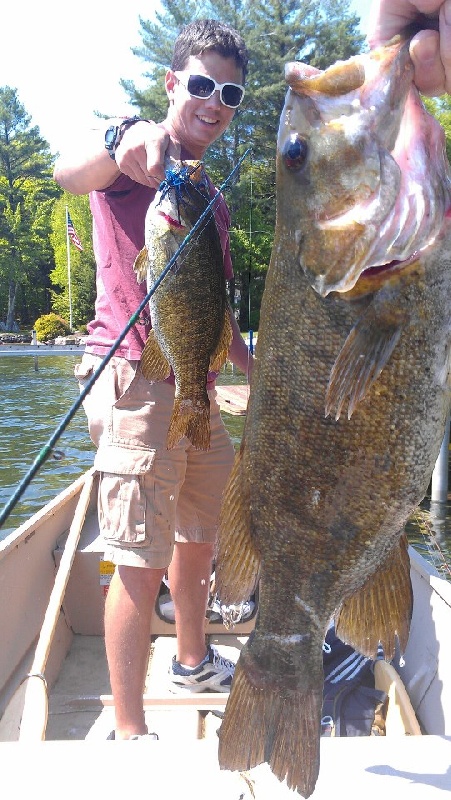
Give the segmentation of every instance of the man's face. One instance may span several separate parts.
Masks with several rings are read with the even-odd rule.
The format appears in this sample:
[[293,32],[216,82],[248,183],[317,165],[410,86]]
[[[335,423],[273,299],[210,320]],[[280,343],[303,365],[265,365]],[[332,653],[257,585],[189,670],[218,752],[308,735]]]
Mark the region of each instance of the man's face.
[[[166,89],[170,103],[168,119],[178,140],[189,150],[193,157],[201,157],[209,145],[221,136],[232,120],[236,109],[224,105],[220,99],[218,90],[209,99],[194,98],[171,70],[166,74]],[[214,52],[207,51],[200,56],[191,56],[183,68],[183,74],[207,75],[220,84],[226,83],[243,84],[242,71],[236,64],[233,58],[225,58]]]

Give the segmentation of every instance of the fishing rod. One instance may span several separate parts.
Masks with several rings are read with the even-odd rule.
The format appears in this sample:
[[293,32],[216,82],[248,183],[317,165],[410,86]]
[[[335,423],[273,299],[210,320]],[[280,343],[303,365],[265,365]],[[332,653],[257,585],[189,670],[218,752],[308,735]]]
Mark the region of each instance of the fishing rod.
[[176,252],[171,258],[163,271],[146,295],[114,343],[65,416],[40,451],[26,474],[19,483],[9,500],[0,512],[0,527],[1,527],[22,496],[34,477],[51,453],[56,443],[73,418],[97,380],[130,330],[136,323],[149,301],[173,266],[182,252],[202,225],[207,215],[211,213],[220,195],[230,183],[244,160],[250,153],[252,149],[248,148],[216,192],[202,214],[182,242]]

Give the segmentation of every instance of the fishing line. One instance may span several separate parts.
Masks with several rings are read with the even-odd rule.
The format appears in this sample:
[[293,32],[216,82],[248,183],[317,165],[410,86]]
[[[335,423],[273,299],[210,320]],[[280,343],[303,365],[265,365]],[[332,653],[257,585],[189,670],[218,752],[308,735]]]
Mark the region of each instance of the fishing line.
[[220,195],[232,180],[244,160],[252,151],[248,148],[215,194],[202,214],[182,242],[176,252],[171,258],[163,271],[146,295],[109,351],[84,387],[79,396],[38,454],[27,473],[20,482],[9,500],[0,512],[0,528],[17,504],[34,477],[51,453],[54,446],[73,418],[97,380],[130,330],[136,323],[151,298],[175,263],[182,252],[200,228],[205,218],[213,209]]
[[252,168],[253,164],[251,154],[250,183],[250,199],[249,222],[249,258],[248,281],[248,321],[249,337],[248,360],[248,376],[249,374],[249,365],[251,356],[254,354],[253,337],[253,333],[251,321],[251,292],[252,270],[252,251],[253,241],[252,237],[253,229],[253,172]]
[[430,511],[426,511],[418,507],[411,517],[410,521],[415,526],[416,530],[421,536],[430,561],[437,571],[439,575],[450,580],[451,578],[451,566],[445,554],[440,545],[434,529]]
[[[206,211],[199,220],[199,224],[204,220],[203,226],[200,226],[197,232],[197,236],[191,244],[191,248],[194,248],[209,224],[212,216],[212,214],[206,215],[207,209]],[[195,192],[199,194],[204,201],[205,199],[205,195],[199,189],[197,184],[193,184],[191,188]],[[218,231],[221,230],[226,230],[226,226],[219,224],[219,220],[215,220]],[[214,190],[216,188],[212,186],[211,181],[204,187],[209,193],[211,185]],[[183,206],[183,199],[180,204]],[[191,250],[188,249],[188,255]],[[179,270],[174,270],[175,272]]]

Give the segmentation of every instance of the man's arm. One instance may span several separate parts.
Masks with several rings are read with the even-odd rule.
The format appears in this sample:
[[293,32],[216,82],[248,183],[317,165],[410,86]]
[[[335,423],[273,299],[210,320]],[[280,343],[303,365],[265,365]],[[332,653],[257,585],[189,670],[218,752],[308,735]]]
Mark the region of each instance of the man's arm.
[[111,158],[105,147],[105,133],[110,125],[119,124],[122,120],[105,120],[99,128],[91,130],[85,138],[77,139],[68,152],[59,157],[54,167],[54,180],[72,194],[86,194],[92,191],[105,189],[113,183],[120,173],[125,174],[140,183],[156,189],[164,178],[164,159],[166,151],[170,150],[176,158],[179,151],[176,144],[170,140],[169,134],[159,125],[152,122],[140,121],[126,129],[115,154],[115,159]]
[[249,382],[250,382],[254,361],[254,359],[241,334],[238,324],[231,308],[229,312],[233,333],[233,337],[231,345],[229,349],[229,359],[234,364],[247,376]]

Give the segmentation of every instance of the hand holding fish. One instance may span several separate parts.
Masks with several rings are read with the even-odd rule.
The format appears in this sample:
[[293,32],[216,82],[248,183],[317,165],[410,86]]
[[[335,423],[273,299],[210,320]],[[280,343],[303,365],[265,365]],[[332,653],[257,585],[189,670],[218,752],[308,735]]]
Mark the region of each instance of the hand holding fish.
[[370,19],[368,37],[370,48],[385,43],[413,22],[420,22],[423,28],[411,39],[410,54],[415,67],[415,82],[419,90],[425,95],[436,96],[451,92],[451,0],[379,0],[374,1]]
[[142,121],[137,123],[126,130],[118,148],[116,152],[116,162],[121,172],[127,175],[138,183],[157,189],[165,177],[164,164],[165,155],[169,155],[175,159],[180,159],[180,145],[172,140],[164,127],[151,121]]

